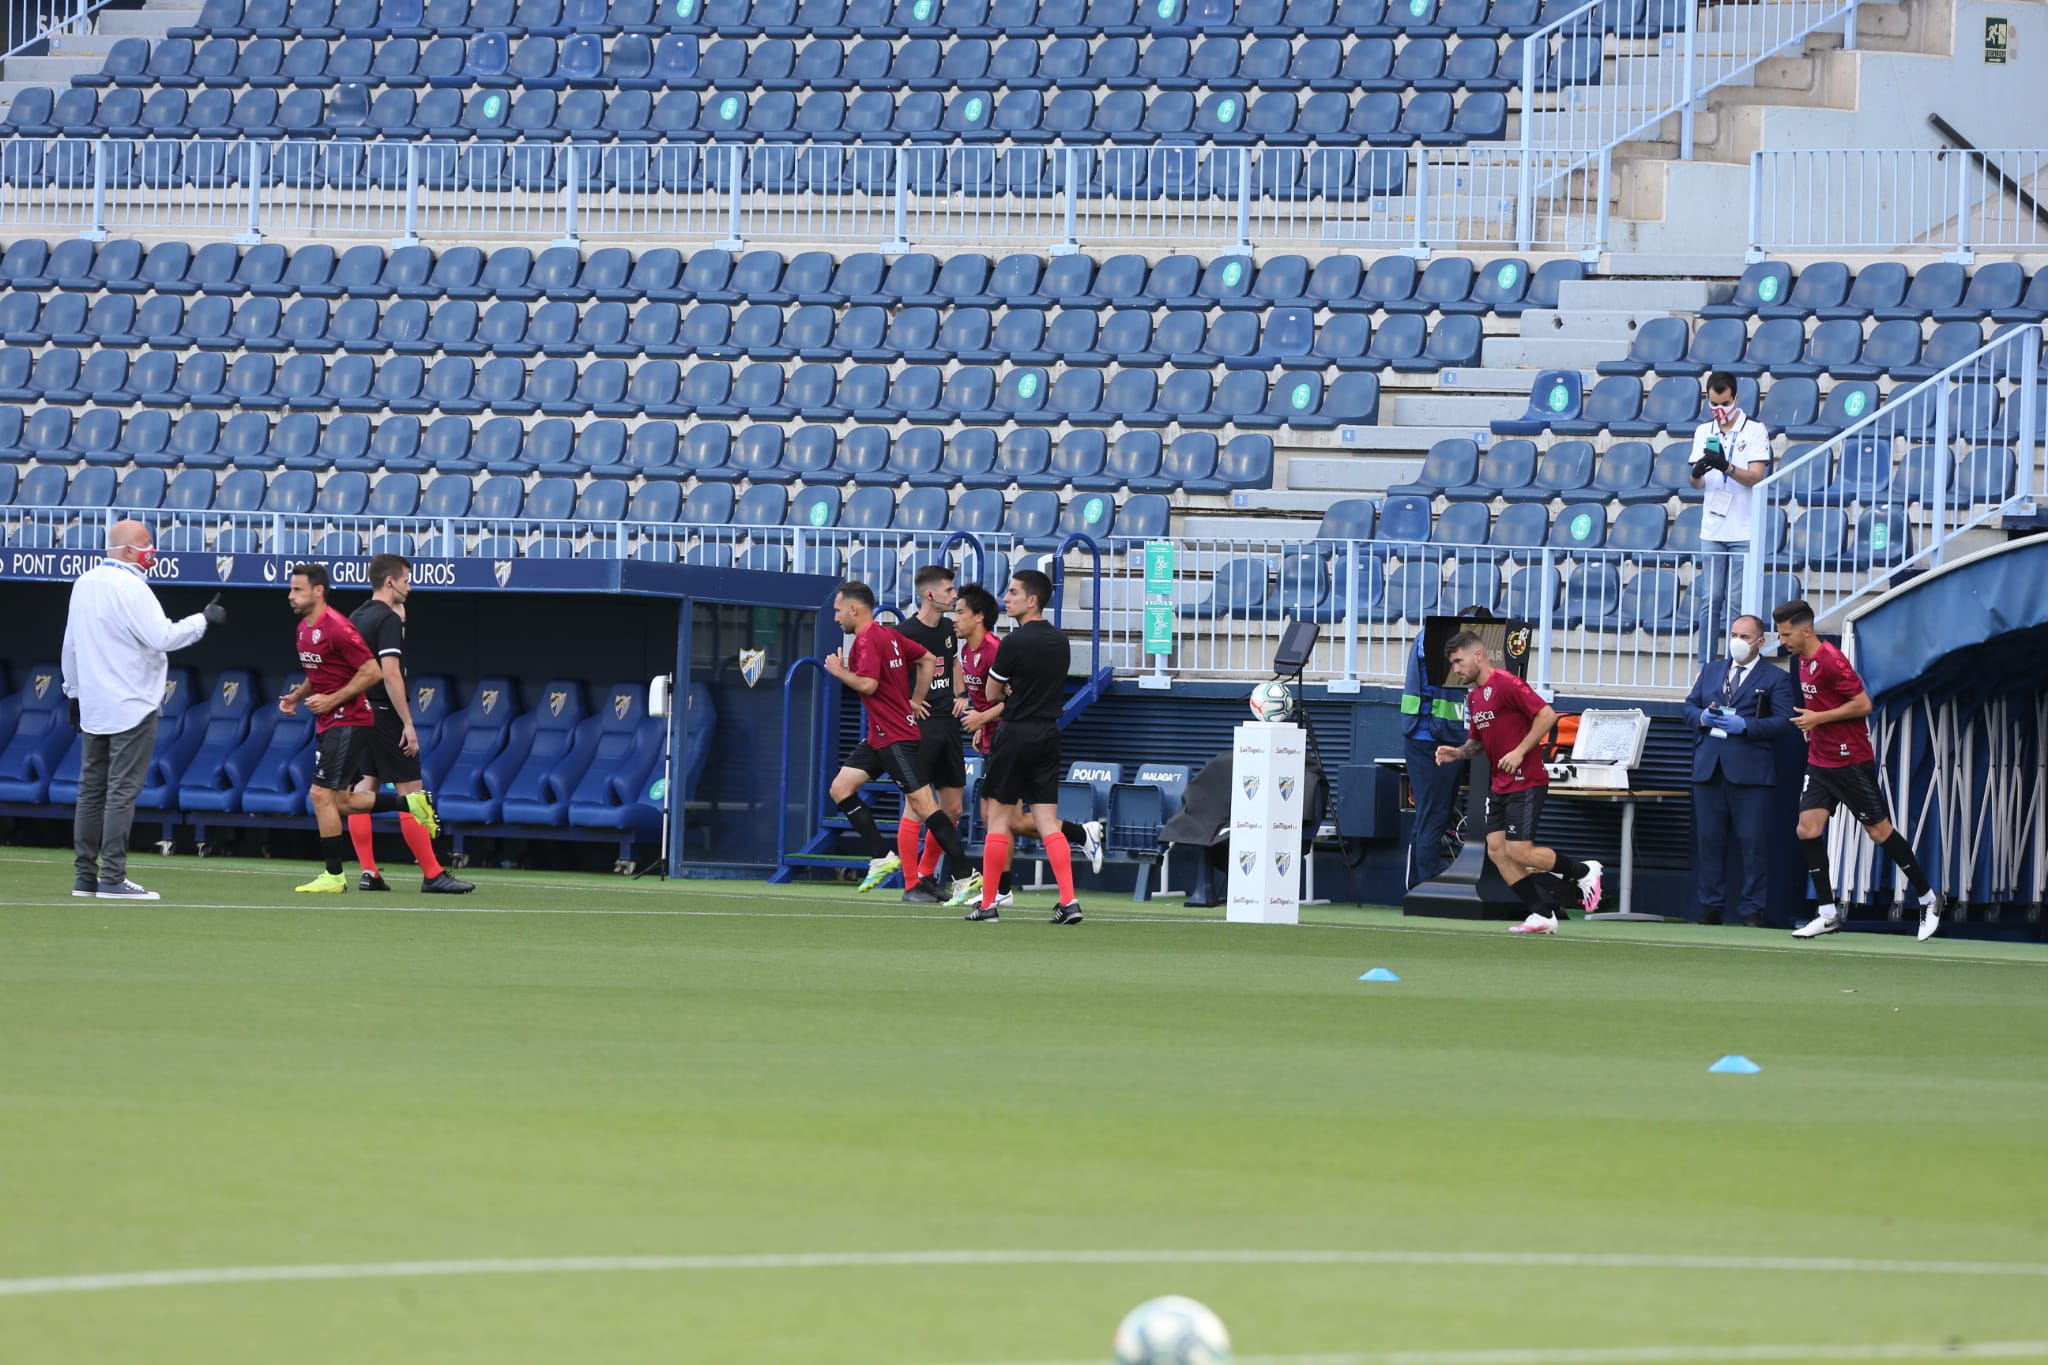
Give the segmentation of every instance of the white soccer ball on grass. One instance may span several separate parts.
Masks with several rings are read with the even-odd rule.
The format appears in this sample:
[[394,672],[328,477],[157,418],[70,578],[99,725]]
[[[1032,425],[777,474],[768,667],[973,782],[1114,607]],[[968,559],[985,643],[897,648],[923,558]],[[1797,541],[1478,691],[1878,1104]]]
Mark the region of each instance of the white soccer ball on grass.
[[1229,1334],[1216,1314],[1200,1302],[1179,1295],[1151,1299],[1132,1310],[1119,1325],[1114,1342],[1117,1365],[1230,1365],[1232,1354]]

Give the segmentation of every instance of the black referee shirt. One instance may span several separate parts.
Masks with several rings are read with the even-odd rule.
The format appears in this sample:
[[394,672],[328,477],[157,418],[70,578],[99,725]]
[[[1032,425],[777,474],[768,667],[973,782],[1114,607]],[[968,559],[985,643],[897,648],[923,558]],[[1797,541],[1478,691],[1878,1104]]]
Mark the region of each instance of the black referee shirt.
[[952,680],[957,644],[955,628],[950,618],[944,616],[937,626],[928,626],[912,614],[895,627],[898,632],[938,658],[939,664],[926,697],[932,718],[951,717],[953,697]]
[[1063,708],[1064,690],[1071,659],[1070,643],[1063,632],[1042,618],[1018,627],[1002,640],[989,674],[1007,686],[1002,719],[1002,725],[1041,723],[1058,724]]
[[[404,623],[388,605],[373,597],[350,614],[349,619],[380,664],[385,657],[398,657],[403,677]],[[367,689],[364,695],[371,707],[382,710],[395,710],[384,683],[380,680]]]

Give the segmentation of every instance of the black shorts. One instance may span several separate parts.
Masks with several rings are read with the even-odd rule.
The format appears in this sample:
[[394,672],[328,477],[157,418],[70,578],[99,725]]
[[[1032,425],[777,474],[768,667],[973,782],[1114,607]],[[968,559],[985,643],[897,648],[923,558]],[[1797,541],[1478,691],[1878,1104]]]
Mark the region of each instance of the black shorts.
[[1889,809],[1874,762],[1866,761],[1842,767],[1822,767],[1808,763],[1801,790],[1800,811],[1820,810],[1832,813],[1838,807],[1845,807],[1853,819],[1866,826],[1890,820]]
[[921,727],[921,738],[918,751],[918,768],[935,789],[959,789],[965,787],[965,763],[960,729],[956,721],[949,717],[941,721],[925,721]]
[[316,740],[316,758],[311,785],[337,791],[349,791],[362,776],[359,765],[369,727],[355,726],[335,726],[319,733]]
[[362,775],[393,784],[417,782],[423,780],[418,754],[407,756],[402,749],[403,724],[393,710],[372,708],[373,723],[366,733],[364,742],[358,745],[358,767]]
[[1488,834],[1501,832],[1511,841],[1520,842],[1534,839],[1547,788],[1540,786],[1505,794],[1488,792],[1486,804],[1486,830]]
[[926,785],[918,759],[917,746],[909,743],[889,744],[878,750],[864,741],[846,756],[844,766],[861,770],[872,779],[886,774],[906,795]]
[[1003,805],[1057,805],[1062,772],[1058,725],[1004,725],[999,729],[985,765],[980,788],[981,798]]

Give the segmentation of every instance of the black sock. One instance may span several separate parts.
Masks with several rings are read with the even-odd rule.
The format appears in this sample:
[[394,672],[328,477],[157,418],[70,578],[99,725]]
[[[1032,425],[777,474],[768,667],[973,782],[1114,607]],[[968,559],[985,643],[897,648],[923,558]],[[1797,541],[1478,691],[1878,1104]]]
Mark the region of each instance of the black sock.
[[1924,897],[1931,888],[1917,857],[1903,834],[1894,828],[1893,832],[1880,846],[1901,871],[1906,875],[1915,897]]
[[1561,853],[1554,853],[1554,873],[1565,882],[1576,882],[1587,875],[1590,870],[1586,864]]
[[891,851],[890,847],[883,839],[872,812],[856,793],[838,803],[838,810],[846,817],[853,828],[869,845],[875,858],[885,857]]
[[1556,913],[1557,905],[1544,896],[1536,878],[1531,875],[1512,884],[1512,889],[1519,899],[1534,912],[1547,915]]
[[374,795],[372,813],[404,813],[410,811],[404,797],[394,792],[379,789]]
[[1062,821],[1062,833],[1072,847],[1078,851],[1084,848],[1087,838],[1086,831],[1080,824],[1070,821]]
[[1000,877],[999,886],[999,894],[1007,895],[1013,893],[1013,879],[1011,871],[1007,867]]
[[1807,863],[1817,899],[1822,904],[1834,904],[1834,893],[1831,885],[1828,856],[1825,835],[1811,839],[1801,838],[1800,844]]
[[966,865],[966,855],[953,820],[949,813],[943,809],[937,809],[923,824],[932,837],[937,839],[943,852],[942,869],[945,862],[950,861],[954,867]]
[[320,843],[327,873],[337,875],[342,873],[348,848],[348,839],[345,833],[332,836],[321,836]]

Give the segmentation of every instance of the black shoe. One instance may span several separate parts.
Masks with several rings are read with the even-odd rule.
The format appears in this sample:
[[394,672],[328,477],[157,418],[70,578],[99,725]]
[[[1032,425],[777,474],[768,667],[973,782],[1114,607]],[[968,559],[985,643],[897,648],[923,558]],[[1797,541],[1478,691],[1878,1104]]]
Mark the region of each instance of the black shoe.
[[999,909],[992,905],[984,907],[976,907],[963,917],[967,922],[997,922],[999,918]]
[[361,874],[358,885],[360,890],[366,892],[384,892],[390,889],[379,872],[365,870]]
[[475,885],[455,878],[445,871],[432,878],[423,879],[421,891],[430,894],[467,894],[475,889]]
[[1055,915],[1049,923],[1057,925],[1079,924],[1083,919],[1083,913],[1078,901],[1057,907]]
[[935,878],[925,878],[902,894],[901,900],[906,903],[923,904],[939,904],[946,900]]
[[71,895],[77,898],[96,898],[99,887],[97,876],[76,876]]

